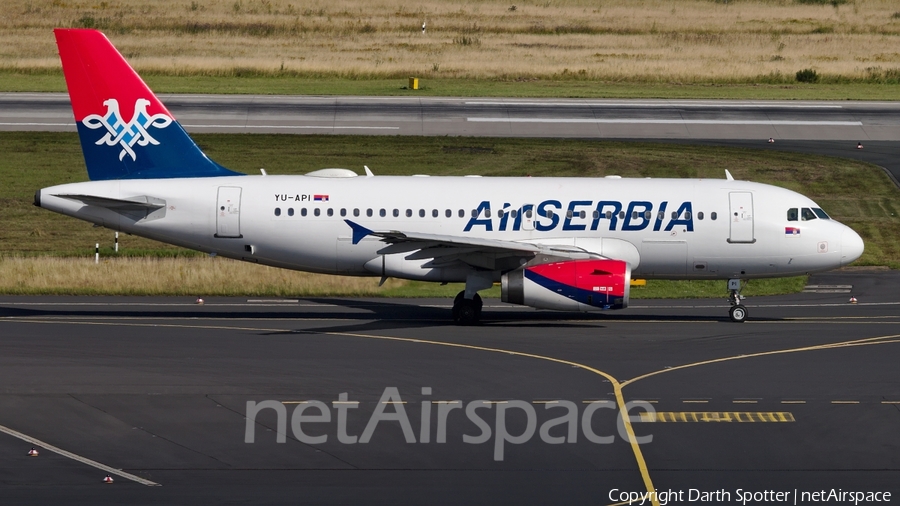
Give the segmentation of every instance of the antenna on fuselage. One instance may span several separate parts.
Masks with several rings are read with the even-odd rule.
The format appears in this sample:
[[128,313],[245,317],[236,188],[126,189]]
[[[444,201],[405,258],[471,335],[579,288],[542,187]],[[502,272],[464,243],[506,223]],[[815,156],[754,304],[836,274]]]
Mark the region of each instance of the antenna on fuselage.
[[373,177],[374,175],[374,174],[368,167],[364,165],[364,169],[366,174],[366,177]]
[[733,182],[734,178],[730,172],[726,169],[725,168],[726,179]]

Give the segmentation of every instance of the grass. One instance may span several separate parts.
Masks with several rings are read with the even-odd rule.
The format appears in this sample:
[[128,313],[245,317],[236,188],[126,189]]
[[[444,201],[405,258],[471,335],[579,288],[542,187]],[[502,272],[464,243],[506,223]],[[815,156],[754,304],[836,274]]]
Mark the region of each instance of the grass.
[[[340,77],[304,77],[292,75],[246,75],[237,77],[204,75],[171,75],[144,72],[143,77],[151,88],[158,93],[264,94],[275,95],[427,96],[589,98],[744,99],[751,100],[897,100],[900,95],[896,84],[857,82],[822,84],[780,84],[738,83],[726,84],[704,83],[642,83],[580,80],[477,78],[434,78],[420,79],[420,90],[408,90],[406,78],[349,79]],[[60,69],[18,70],[0,68],[0,92],[66,92],[65,83]]]
[[[738,178],[785,186],[814,198],[831,215],[857,230],[866,241],[866,253],[856,264],[900,267],[900,218],[896,204],[898,191],[879,168],[858,162],[830,157],[732,148],[581,140],[396,137],[195,134],[194,138],[213,159],[237,171],[256,172],[261,165],[271,174],[299,174],[324,167],[346,167],[359,170],[365,163],[378,174],[405,174],[424,173],[453,175],[480,174],[490,176],[571,176],[596,177],[613,174],[629,177],[721,177],[726,167]],[[87,180],[79,144],[75,133],[1,132],[0,141],[0,231],[0,293],[154,293],[152,286],[161,286],[175,294],[177,284],[156,282],[163,277],[144,266],[118,278],[129,279],[130,289],[107,287],[91,262],[95,242],[101,244],[104,260],[112,256],[113,232],[32,206],[34,190],[52,185]],[[375,280],[323,281],[324,277],[233,263],[252,272],[274,272],[275,279],[289,279],[281,289],[269,276],[255,294],[320,294],[316,290],[345,295],[380,294],[384,295],[437,296],[456,293],[458,287],[440,287],[434,284],[404,283],[377,290]],[[126,262],[146,262],[150,265],[180,265],[184,269],[231,264],[222,259],[210,260],[200,254],[145,239],[122,234],[118,261],[105,264],[104,270],[131,265]],[[634,297],[682,297],[686,294],[722,295],[724,282],[651,282],[649,289],[635,288]],[[85,274],[58,285],[41,284],[21,273],[45,271],[45,257],[65,257],[70,264],[48,264],[81,266]],[[803,280],[755,281],[748,288],[766,293],[794,290]],[[186,293],[226,294],[231,273],[216,282],[217,276],[208,276],[205,290],[190,290]],[[236,283],[236,287],[258,285]]]
[[[98,265],[92,258],[25,257],[0,257],[0,293],[18,295],[95,295],[242,296],[303,297],[332,296],[427,297],[452,298],[465,286],[461,284],[441,284],[389,279],[382,288],[378,286],[378,279],[332,276],[292,271],[220,258],[138,258],[132,257],[110,258],[105,256]],[[726,293],[724,282],[706,281],[683,282],[652,280],[644,287],[632,287],[631,298],[677,298],[724,297]],[[806,277],[781,278],[749,282],[743,293],[748,296],[777,294],[801,291],[805,283]],[[480,292],[485,297],[500,298],[500,288],[496,287]]]
[[[158,1],[112,0],[98,2],[7,0],[0,5],[0,90],[62,90],[52,27],[100,27],[158,91],[187,92],[333,93],[360,94],[400,93],[406,76],[422,77],[426,88],[421,94],[538,96],[791,98],[890,99],[890,87],[900,83],[900,24],[894,0],[858,0],[842,4],[773,0],[714,2],[707,0],[606,0],[563,0],[518,2],[514,11],[507,0],[424,0],[411,4],[397,0],[337,0],[314,4],[283,0]],[[794,76],[802,69],[814,70],[820,78],[813,84],[799,86]]]

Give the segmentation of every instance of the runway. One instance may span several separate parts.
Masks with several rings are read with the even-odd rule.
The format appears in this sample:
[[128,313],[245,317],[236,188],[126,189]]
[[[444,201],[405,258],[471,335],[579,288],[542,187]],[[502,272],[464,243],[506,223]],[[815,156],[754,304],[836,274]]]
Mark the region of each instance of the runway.
[[[900,356],[900,275],[894,272],[843,271],[811,277],[809,293],[747,299],[751,319],[745,325],[728,322],[724,300],[635,301],[628,310],[599,314],[542,312],[487,300],[481,327],[461,328],[448,324],[449,300],[211,298],[201,307],[188,298],[0,297],[1,454],[3,496],[12,503],[127,504],[219,503],[412,504],[613,504],[624,490],[727,491],[736,502],[737,493],[779,491],[794,493],[835,489],[900,494],[900,386],[896,365]],[[9,433],[13,431],[144,481],[113,474],[113,485],[101,483],[108,471],[43,449],[37,458],[26,454],[35,445]],[[398,419],[378,421],[367,442],[341,442],[340,406],[347,417],[343,436],[362,438],[376,411],[407,414],[410,435]],[[331,410],[330,422],[304,420],[300,437],[293,424],[295,409],[319,401]],[[522,404],[533,407],[532,437],[498,446],[498,418],[512,437],[528,433],[529,416]],[[549,428],[546,435],[562,439],[553,445],[542,437],[540,427],[566,413],[574,405],[578,420]],[[632,434],[653,440],[630,445],[618,407],[638,401],[630,406]],[[482,432],[464,412],[472,406],[492,435],[484,442],[464,442]],[[284,405],[286,417],[281,428],[275,408],[251,414],[247,402]],[[445,442],[439,443],[439,410],[444,413]],[[323,443],[300,442],[302,436],[328,436]],[[302,413],[313,418],[321,411],[306,408]]]
[[[900,179],[900,102],[741,101],[715,100],[479,99],[465,98],[268,96],[238,95],[159,95],[164,103],[189,132],[218,133],[254,133],[527,137],[554,137],[713,144],[825,154],[861,160],[884,167],[896,182]],[[76,131],[68,95],[61,93],[0,93],[0,131]]]

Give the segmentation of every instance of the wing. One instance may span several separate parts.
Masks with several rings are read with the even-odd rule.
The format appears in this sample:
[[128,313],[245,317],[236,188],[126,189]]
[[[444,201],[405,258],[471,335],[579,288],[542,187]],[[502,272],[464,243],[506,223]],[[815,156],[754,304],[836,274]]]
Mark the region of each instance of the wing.
[[422,267],[446,267],[460,262],[477,268],[493,270],[497,269],[504,270],[516,268],[526,263],[538,255],[545,255],[557,258],[590,258],[596,256],[580,248],[564,245],[545,245],[532,243],[426,233],[395,231],[374,231],[348,220],[344,220],[353,230],[352,241],[354,245],[367,236],[378,237],[388,245],[376,252],[380,255],[407,253],[406,260],[419,260],[432,259]]

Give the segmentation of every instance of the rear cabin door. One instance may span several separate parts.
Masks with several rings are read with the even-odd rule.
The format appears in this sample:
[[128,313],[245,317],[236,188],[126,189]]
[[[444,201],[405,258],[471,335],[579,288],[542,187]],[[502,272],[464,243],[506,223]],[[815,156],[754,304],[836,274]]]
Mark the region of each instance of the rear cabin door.
[[218,187],[216,231],[215,237],[220,238],[238,238],[242,237],[240,230],[241,187]]
[[733,243],[754,243],[753,199],[751,192],[729,192],[730,210],[730,234],[728,242]]

